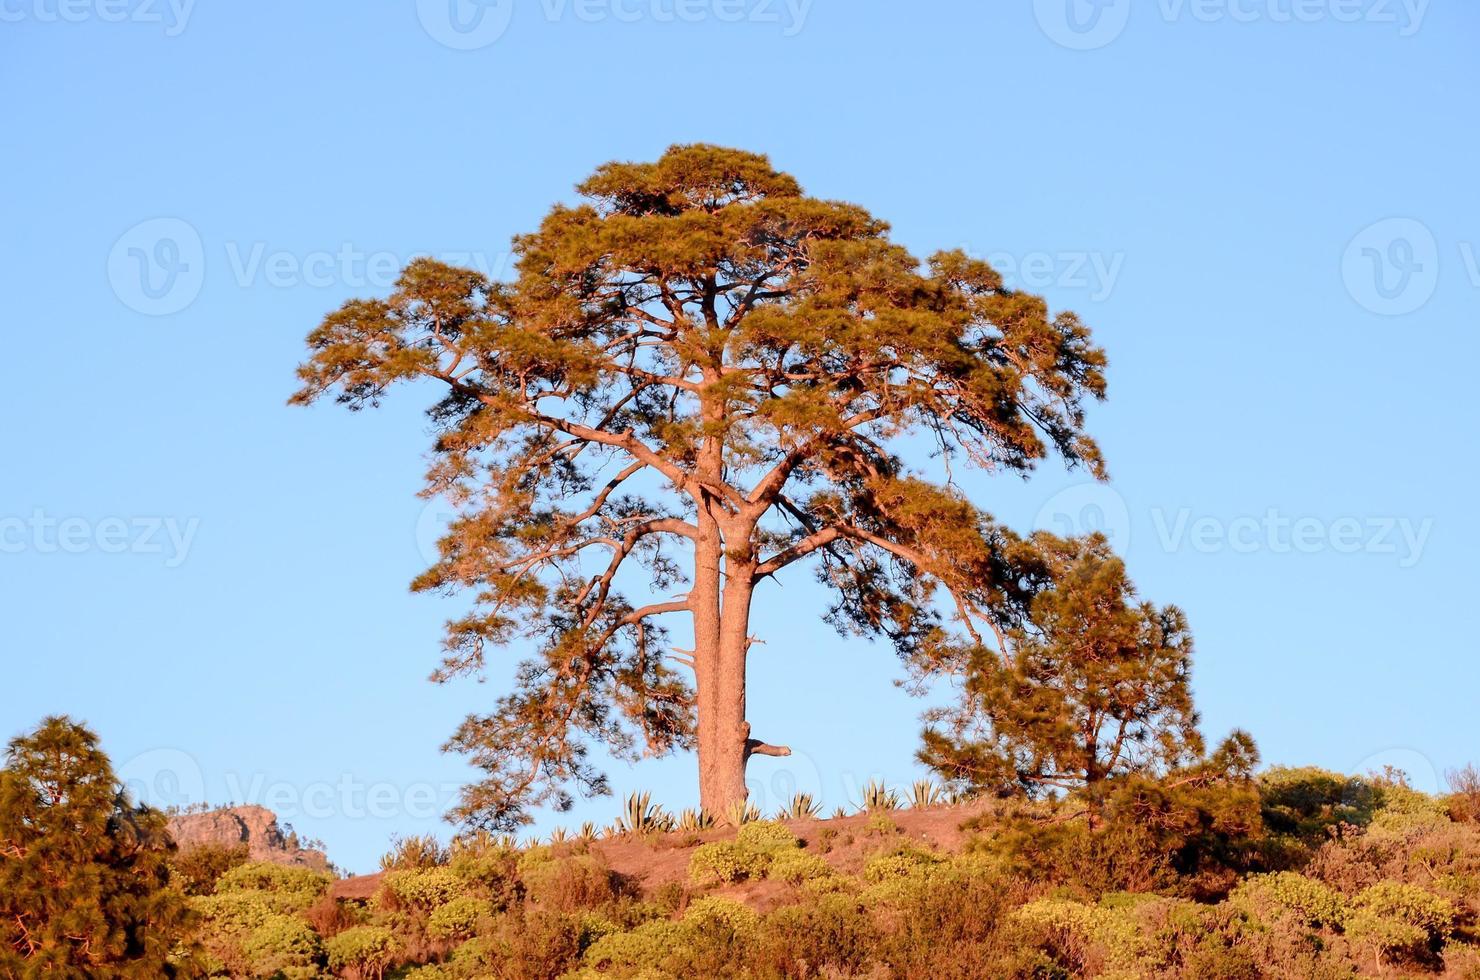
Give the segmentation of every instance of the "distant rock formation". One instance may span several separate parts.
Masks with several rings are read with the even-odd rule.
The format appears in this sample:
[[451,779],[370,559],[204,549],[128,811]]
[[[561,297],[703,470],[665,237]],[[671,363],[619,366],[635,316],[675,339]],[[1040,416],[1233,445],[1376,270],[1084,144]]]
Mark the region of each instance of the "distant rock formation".
[[323,851],[301,847],[295,834],[284,834],[275,813],[261,806],[246,805],[219,809],[198,813],[177,814],[169,818],[169,830],[181,850],[207,845],[231,847],[245,844],[252,860],[324,870],[329,869],[329,863]]

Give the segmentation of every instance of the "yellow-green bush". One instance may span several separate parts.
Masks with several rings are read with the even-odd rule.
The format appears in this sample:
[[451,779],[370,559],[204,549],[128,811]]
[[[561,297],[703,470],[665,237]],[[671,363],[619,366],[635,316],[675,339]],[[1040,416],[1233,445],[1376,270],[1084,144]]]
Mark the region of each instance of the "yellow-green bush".
[[825,859],[801,849],[793,849],[775,854],[766,872],[767,877],[785,881],[790,884],[797,885],[825,878],[833,874],[832,868]]
[[1014,916],[1016,921],[1034,926],[1049,933],[1057,944],[1072,952],[1077,960],[1087,962],[1102,962],[1112,969],[1134,972],[1150,951],[1150,946],[1136,927],[1134,920],[1122,910],[1061,899],[1048,899],[1030,903],[1021,907]]
[[910,878],[926,872],[941,863],[938,858],[925,852],[905,849],[877,856],[869,861],[863,870],[863,876],[866,881],[876,884],[897,878]]
[[642,925],[630,931],[603,936],[590,945],[582,957],[583,964],[596,970],[621,976],[644,970],[658,970],[674,949],[686,941],[689,932],[682,924],[666,920],[659,920]]
[[696,849],[690,860],[689,877],[698,884],[726,884],[754,877],[763,877],[771,861],[769,854],[755,852],[729,840],[704,844]]
[[709,896],[693,902],[686,911],[683,917],[684,924],[695,927],[703,927],[718,924],[735,932],[743,932],[752,930],[759,924],[759,915],[747,905],[734,900],[717,896]]
[[1425,831],[1446,825],[1450,822],[1448,808],[1441,799],[1435,798],[1400,785],[1394,785],[1383,788],[1381,805],[1377,808],[1368,827],[1369,835],[1402,835]]
[[754,853],[771,854],[800,847],[800,841],[785,825],[777,821],[762,820],[744,824],[737,831],[735,842],[738,846]]
[[274,915],[251,932],[242,943],[242,952],[247,960],[250,977],[274,978],[281,974],[287,980],[310,980],[319,976],[324,953],[323,945],[319,936],[305,920],[291,915]]
[[464,887],[464,880],[449,867],[429,867],[388,872],[383,879],[382,889],[386,894],[385,898],[393,899],[397,904],[415,907],[428,912],[458,896]]
[[1345,915],[1344,899],[1336,892],[1322,883],[1292,872],[1252,875],[1239,884],[1230,895],[1230,901],[1257,919],[1264,919],[1271,915],[1288,914],[1309,928],[1334,928],[1341,923]]
[[1453,905],[1443,898],[1413,885],[1394,882],[1382,882],[1366,889],[1353,900],[1351,907],[1354,915],[1369,914],[1399,922],[1420,930],[1424,935],[1425,941],[1435,945],[1442,944],[1454,929],[1457,912]]
[[237,933],[252,930],[264,924],[267,919],[278,913],[269,900],[269,896],[256,892],[237,892],[192,898],[189,905],[208,923],[210,931],[217,933]]
[[338,972],[352,970],[362,980],[379,980],[396,955],[398,944],[390,930],[376,926],[361,926],[346,930],[325,941],[324,946],[330,968]]
[[325,892],[333,879],[329,874],[300,867],[293,867],[263,862],[251,862],[232,868],[219,878],[216,885],[216,894],[255,893],[262,895],[277,911],[287,913],[304,909]]
[[427,918],[427,932],[437,939],[466,940],[474,935],[480,919],[488,910],[488,902],[472,896],[462,895],[453,898],[434,909]]

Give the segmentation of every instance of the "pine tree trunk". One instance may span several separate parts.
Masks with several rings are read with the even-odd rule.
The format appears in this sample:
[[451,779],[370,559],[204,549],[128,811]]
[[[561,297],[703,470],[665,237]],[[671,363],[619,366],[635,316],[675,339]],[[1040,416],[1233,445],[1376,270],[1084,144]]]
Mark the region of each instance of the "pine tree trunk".
[[749,643],[748,621],[753,586],[748,577],[737,570],[732,571],[723,590],[719,633],[712,670],[707,678],[714,696],[708,705],[700,698],[701,719],[707,706],[711,717],[707,732],[709,739],[708,752],[702,738],[700,745],[700,785],[701,805],[715,816],[723,816],[747,797],[745,775],[748,758],[749,725],[746,719],[746,665]]
[[721,564],[724,545],[717,523],[700,521],[701,534],[696,546],[696,578],[690,597],[694,612],[697,734],[701,806],[712,815],[721,818],[746,799],[745,772],[748,759],[749,726],[746,721],[746,662],[749,644],[749,616],[753,584],[749,570],[732,555],[726,561],[722,587]]

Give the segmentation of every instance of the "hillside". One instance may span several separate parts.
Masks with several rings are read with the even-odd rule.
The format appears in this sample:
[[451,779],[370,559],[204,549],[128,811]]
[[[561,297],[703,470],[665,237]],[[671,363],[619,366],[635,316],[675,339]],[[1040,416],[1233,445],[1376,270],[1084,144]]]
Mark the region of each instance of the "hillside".
[[1093,811],[1078,801],[981,800],[901,809],[892,802],[838,819],[758,820],[734,829],[676,832],[658,807],[629,807],[625,824],[539,844],[479,835],[447,847],[420,837],[397,842],[379,874],[337,880],[305,869],[250,863],[228,870],[195,905],[206,918],[206,944],[222,976],[262,976],[296,965],[283,976],[424,980],[769,978],[1060,977],[1220,978],[1396,976],[1480,977],[1480,792],[1428,797],[1393,777],[1348,777],[1313,769],[1274,769],[1253,779],[1126,781]]

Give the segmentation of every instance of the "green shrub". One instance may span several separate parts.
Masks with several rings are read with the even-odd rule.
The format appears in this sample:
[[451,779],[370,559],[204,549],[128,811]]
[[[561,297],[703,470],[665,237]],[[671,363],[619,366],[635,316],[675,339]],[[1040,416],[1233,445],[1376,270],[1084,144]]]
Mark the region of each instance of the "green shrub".
[[1292,872],[1253,875],[1240,883],[1230,895],[1230,900],[1257,919],[1264,920],[1271,914],[1288,914],[1308,928],[1332,928],[1340,925],[1345,914],[1344,904],[1340,895],[1322,883]]
[[826,860],[800,849],[794,849],[774,855],[766,872],[767,877],[782,880],[793,885],[798,885],[833,875],[833,870]]
[[1381,804],[1374,813],[1368,828],[1368,833],[1376,836],[1403,835],[1442,827],[1450,823],[1448,809],[1444,801],[1401,785],[1393,785],[1382,788]]
[[759,915],[747,905],[731,899],[711,895],[693,902],[685,912],[683,922],[687,925],[700,928],[717,924],[735,932],[743,932],[753,930],[759,923]]
[[1131,973],[1139,972],[1137,967],[1150,951],[1150,946],[1141,935],[1132,918],[1121,910],[1060,899],[1050,899],[1030,903],[1021,907],[1014,916],[1016,921],[1036,926],[1050,935],[1054,944],[1072,951],[1076,960],[1101,960],[1113,968]]
[[666,920],[661,920],[642,925],[630,931],[603,936],[590,945],[582,957],[583,964],[602,973],[610,972],[619,975],[642,970],[659,970],[674,948],[680,946],[686,941],[688,933],[682,924]]
[[876,884],[894,879],[915,877],[940,863],[939,859],[929,853],[912,850],[901,850],[896,852],[880,855],[870,860],[864,869],[863,876],[866,881]]
[[746,879],[763,877],[772,859],[768,854],[758,853],[730,841],[720,841],[702,845],[696,849],[690,860],[689,875],[694,882],[700,884],[720,883],[727,884]]
[[293,980],[305,980],[318,974],[324,951],[321,939],[307,922],[295,916],[275,915],[251,932],[242,945],[242,951],[247,961],[251,977],[271,978],[281,973]]
[[765,820],[746,823],[737,830],[735,843],[746,850],[760,854],[774,854],[778,852],[795,849],[800,846],[800,841],[785,825],[777,821]]
[[466,888],[486,894],[494,910],[503,910],[519,898],[519,864],[521,857],[518,853],[490,840],[458,843],[451,850],[448,865],[454,875],[463,882]]
[[190,907],[205,920],[211,931],[218,934],[248,932],[259,927],[276,914],[280,914],[274,908],[267,895],[256,892],[233,892],[224,894],[197,897],[190,900]]
[[428,912],[458,896],[464,887],[464,880],[449,867],[430,867],[388,872],[383,879],[382,890],[390,895],[397,905],[412,907]]
[[431,912],[427,920],[427,931],[432,937],[449,940],[466,940],[474,935],[481,917],[489,910],[487,902],[476,897],[463,895],[451,899]]
[[397,954],[397,942],[390,930],[377,926],[359,926],[337,934],[326,941],[324,946],[330,968],[337,972],[352,971],[361,980],[381,980],[385,971]]
[[1386,881],[1367,888],[1352,901],[1353,913],[1368,913],[1403,923],[1423,931],[1426,941],[1436,946],[1443,943],[1453,931],[1457,915],[1455,907],[1445,899],[1412,885]]
[[263,894],[274,908],[283,913],[304,909],[325,892],[333,879],[329,874],[300,867],[292,867],[263,862],[250,862],[233,868],[222,875],[217,882],[216,891],[218,895],[252,892]]
[[1403,958],[1422,958],[1427,951],[1427,936],[1421,928],[1404,922],[1365,911],[1359,910],[1350,914],[1345,924],[1346,935],[1355,942],[1372,950],[1380,968],[1381,961]]
[[439,965],[425,965],[413,968],[401,975],[400,980],[458,980],[449,968]]

